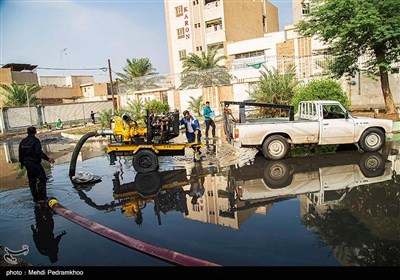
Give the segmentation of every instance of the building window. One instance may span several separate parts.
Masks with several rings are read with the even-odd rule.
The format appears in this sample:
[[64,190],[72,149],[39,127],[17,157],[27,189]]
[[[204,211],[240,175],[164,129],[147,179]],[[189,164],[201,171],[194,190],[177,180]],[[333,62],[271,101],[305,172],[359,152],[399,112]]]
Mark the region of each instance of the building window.
[[183,6],[181,5],[176,7],[175,6],[176,16],[177,17],[183,16]]
[[248,58],[253,57],[260,56],[264,55],[264,51],[260,50],[261,51],[255,51],[246,53],[236,54],[235,55],[235,59]]
[[196,51],[202,51],[202,46],[198,46],[197,48],[196,46]]
[[193,26],[196,28],[200,28],[200,23],[197,23]]
[[266,16],[263,15],[262,18],[263,24],[263,28],[264,32],[267,32],[267,23]]
[[199,1],[198,0],[194,0],[193,3],[193,5],[199,4]]
[[307,15],[310,11],[310,5],[309,1],[302,1],[302,15]]
[[182,60],[185,56],[186,58],[186,50],[180,50],[179,53],[179,59]]
[[186,37],[185,36],[184,28],[181,28],[177,29],[178,40],[179,39]]

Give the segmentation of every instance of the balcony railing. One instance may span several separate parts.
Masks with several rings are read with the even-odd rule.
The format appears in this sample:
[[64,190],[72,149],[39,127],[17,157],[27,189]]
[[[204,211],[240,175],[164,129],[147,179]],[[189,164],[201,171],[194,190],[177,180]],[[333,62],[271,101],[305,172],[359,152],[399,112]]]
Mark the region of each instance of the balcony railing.
[[214,1],[206,4],[205,7],[205,9],[210,9],[215,8],[221,6],[221,4],[219,0],[218,1]]

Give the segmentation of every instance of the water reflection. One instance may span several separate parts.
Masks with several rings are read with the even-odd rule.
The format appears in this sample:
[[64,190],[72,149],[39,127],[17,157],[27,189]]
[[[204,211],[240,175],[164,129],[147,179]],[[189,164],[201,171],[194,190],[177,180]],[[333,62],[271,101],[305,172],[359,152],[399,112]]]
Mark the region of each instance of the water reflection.
[[31,226],[33,240],[39,253],[48,257],[51,263],[54,263],[58,261],[58,257],[59,245],[61,239],[66,233],[66,231],[62,231],[58,236],[54,237],[54,225],[53,214],[51,210],[47,206],[43,204],[39,204],[34,206],[34,210],[35,220],[36,224]]
[[[400,258],[400,196],[399,176],[400,170],[400,156],[395,154],[361,153],[355,151],[288,159],[280,161],[270,161],[258,156],[243,166],[243,161],[236,161],[238,155],[220,145],[212,145],[210,141],[203,149],[206,159],[198,163],[193,163],[191,157],[169,157],[162,159],[159,172],[138,174],[133,170],[130,159],[121,160],[118,165],[110,167],[108,160],[100,148],[90,146],[82,154],[82,160],[79,164],[84,170],[103,176],[100,183],[72,188],[67,173],[72,150],[57,151],[62,155],[51,170],[54,180],[50,182],[50,192],[66,207],[115,230],[157,245],[225,265],[398,265]],[[63,239],[55,248],[81,248],[78,255],[74,250],[60,250],[57,265],[159,265],[154,260],[135,254],[83,229],[59,216],[54,216],[56,224],[65,222],[69,237]],[[16,248],[21,245],[13,240],[24,240],[24,233],[32,244],[30,224],[38,228],[34,221],[32,203],[26,188],[1,193],[2,243]],[[54,240],[37,246],[45,253],[47,243],[55,245],[60,232],[47,229],[47,239]],[[37,264],[41,262],[36,253],[28,255],[31,262]],[[110,263],[109,254],[122,256]]]
[[119,172],[114,174],[113,185],[113,200],[106,204],[98,205],[89,198],[90,190],[93,186],[86,187],[83,192],[82,186],[78,188],[79,196],[89,205],[99,210],[107,210],[121,208],[121,212],[129,218],[133,218],[138,225],[142,224],[144,219],[142,210],[152,204],[160,226],[162,224],[160,213],[165,214],[170,211],[179,211],[186,218],[229,227],[237,229],[256,212],[266,214],[274,203],[303,195],[307,196],[307,206],[301,205],[301,209],[311,209],[311,205],[321,207],[326,207],[332,203],[339,204],[352,189],[359,186],[392,180],[392,164],[379,153],[361,153],[355,151],[334,154],[313,156],[313,158],[293,158],[277,161],[269,161],[259,155],[247,165],[239,167],[233,166],[222,171],[216,168],[205,167],[200,163],[196,163],[189,172],[185,169],[145,173],[137,173],[133,182],[121,183],[121,177]]

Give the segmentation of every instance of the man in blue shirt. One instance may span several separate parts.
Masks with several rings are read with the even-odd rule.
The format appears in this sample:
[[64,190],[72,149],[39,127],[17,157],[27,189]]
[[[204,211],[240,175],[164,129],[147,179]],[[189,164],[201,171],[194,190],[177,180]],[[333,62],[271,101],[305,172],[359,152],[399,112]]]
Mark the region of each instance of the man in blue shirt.
[[189,143],[194,143],[197,136],[197,143],[201,143],[201,132],[199,122],[195,117],[191,116],[188,110],[185,110],[183,113],[184,117],[180,120],[180,125],[185,125],[186,131],[186,136]]
[[214,115],[213,112],[210,107],[210,103],[208,100],[206,103],[206,106],[203,111],[203,114],[206,125],[205,136],[206,134],[206,139],[209,139],[208,134],[210,126],[212,127],[212,136],[214,139],[216,135],[215,130],[216,127],[214,122],[211,116]]

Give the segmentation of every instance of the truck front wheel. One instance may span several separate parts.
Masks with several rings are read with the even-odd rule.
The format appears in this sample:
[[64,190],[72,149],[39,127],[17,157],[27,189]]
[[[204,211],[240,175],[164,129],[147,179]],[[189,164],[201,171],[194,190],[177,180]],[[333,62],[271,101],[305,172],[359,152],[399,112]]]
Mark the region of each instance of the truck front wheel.
[[290,148],[289,144],[285,138],[279,135],[275,135],[268,137],[264,142],[262,146],[262,152],[264,156],[268,159],[275,160],[286,158],[289,154]]
[[385,136],[381,129],[375,128],[371,128],[364,131],[364,132],[361,136],[360,140],[359,141],[359,145],[363,151],[368,152],[373,152],[378,151],[384,146],[385,142]]
[[133,165],[136,171],[139,172],[151,172],[157,170],[158,166],[158,159],[156,155],[153,151],[144,149],[140,150],[134,155],[133,160]]

